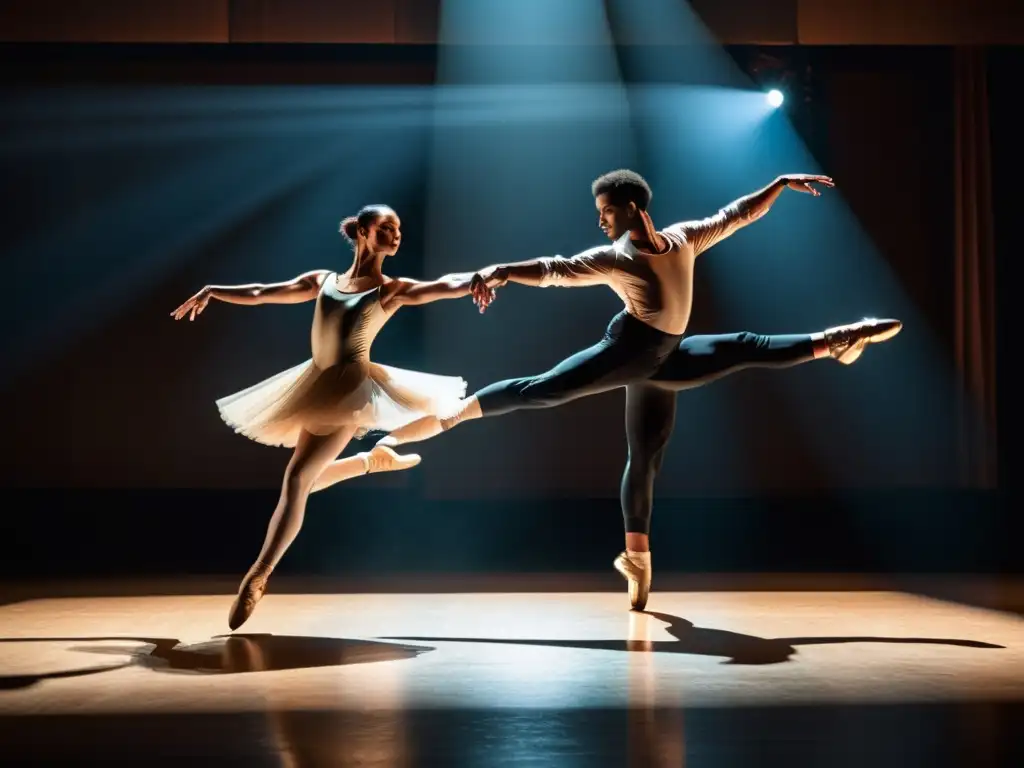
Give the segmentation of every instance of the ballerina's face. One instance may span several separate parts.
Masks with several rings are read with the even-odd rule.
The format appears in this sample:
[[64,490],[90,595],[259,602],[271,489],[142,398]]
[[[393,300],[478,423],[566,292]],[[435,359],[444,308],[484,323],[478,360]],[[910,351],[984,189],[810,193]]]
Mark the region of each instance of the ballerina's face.
[[376,253],[381,253],[386,256],[394,256],[400,247],[401,239],[401,223],[397,214],[392,211],[388,211],[369,224],[362,233],[372,251]]

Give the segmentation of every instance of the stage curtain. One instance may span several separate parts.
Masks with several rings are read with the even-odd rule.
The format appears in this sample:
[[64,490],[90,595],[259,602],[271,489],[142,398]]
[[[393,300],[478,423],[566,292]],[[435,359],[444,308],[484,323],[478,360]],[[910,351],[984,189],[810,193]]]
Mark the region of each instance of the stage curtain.
[[996,485],[996,318],[995,254],[993,230],[991,148],[985,51],[982,47],[961,47],[954,50],[955,190],[955,356],[960,396],[958,419],[961,480],[966,487],[993,489]]

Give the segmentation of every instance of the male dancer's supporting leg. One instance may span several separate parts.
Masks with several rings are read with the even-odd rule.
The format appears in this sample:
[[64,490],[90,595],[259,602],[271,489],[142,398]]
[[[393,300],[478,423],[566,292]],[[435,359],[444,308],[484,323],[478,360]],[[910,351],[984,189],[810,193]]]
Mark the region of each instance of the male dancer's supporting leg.
[[627,460],[620,487],[620,498],[625,530],[625,551],[618,556],[614,563],[617,570],[627,579],[630,602],[634,609],[641,610],[645,607],[651,584],[652,570],[649,537],[655,479],[661,468],[666,450],[674,428],[676,405],[676,392],[653,385],[647,382],[629,384],[626,389],[625,425],[628,449]]
[[762,335],[750,333],[696,336],[683,340],[676,351],[647,382],[631,384],[627,389],[626,410],[626,429],[629,454],[622,480],[621,499],[626,535],[626,550],[615,559],[615,567],[628,581],[631,607],[642,611],[648,599],[652,576],[649,538],[654,486],[674,425],[676,392],[694,388],[747,368],[785,368],[828,357],[848,365],[858,358],[868,344],[888,340],[898,333],[903,325],[896,320],[866,320],[850,325],[833,328],[814,334],[786,335]]

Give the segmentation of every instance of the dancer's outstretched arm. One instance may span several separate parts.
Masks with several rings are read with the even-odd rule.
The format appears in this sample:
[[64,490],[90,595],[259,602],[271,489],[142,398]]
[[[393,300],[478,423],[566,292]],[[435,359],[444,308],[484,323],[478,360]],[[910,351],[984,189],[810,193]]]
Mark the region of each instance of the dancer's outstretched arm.
[[527,261],[497,264],[478,271],[474,277],[478,281],[482,280],[492,287],[499,287],[509,282],[536,287],[581,287],[605,284],[607,274],[615,267],[616,251],[610,246],[601,246],[584,251],[568,258],[560,256],[543,257]]
[[229,303],[249,306],[272,303],[277,304],[294,304],[315,300],[325,277],[331,273],[327,270],[315,270],[303,274],[285,282],[265,284],[258,283],[230,286],[208,285],[196,293],[170,314],[177,320],[183,319],[187,314],[192,321],[203,311],[211,298]]
[[787,188],[816,196],[821,194],[812,184],[820,184],[827,187],[834,187],[834,183],[829,176],[806,174],[788,174],[779,177],[762,189],[738,199],[721,209],[713,216],[700,220],[682,222],[671,225],[664,230],[667,234],[675,234],[685,239],[693,249],[695,256],[710,248],[738,230],[763,217],[770,209],[780,194]]
[[474,275],[471,288],[474,300],[482,313],[495,297],[495,290],[510,282],[533,287],[583,287],[607,284],[608,275],[613,271],[617,256],[611,245],[589,249],[568,258],[560,256],[544,257],[527,261],[492,265],[479,271]]
[[382,305],[386,310],[392,306],[407,306],[422,305],[441,300],[461,298],[470,295],[474,273],[457,273],[443,276],[433,281],[419,281],[407,278],[398,278],[388,283],[388,293],[382,300]]

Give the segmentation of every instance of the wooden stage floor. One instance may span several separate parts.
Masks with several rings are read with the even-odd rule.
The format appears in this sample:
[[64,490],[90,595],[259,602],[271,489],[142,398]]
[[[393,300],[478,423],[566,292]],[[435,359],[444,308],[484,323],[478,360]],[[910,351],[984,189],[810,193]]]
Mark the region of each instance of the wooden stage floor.
[[0,614],[0,764],[77,764],[94,761],[140,764],[450,766],[520,765],[585,766],[823,765],[964,766],[1023,765],[1024,619],[1013,611],[884,586],[884,580],[851,585],[827,577],[749,578],[659,579],[646,614],[628,612],[623,591],[597,590],[567,576],[540,580],[492,580],[478,592],[463,578],[371,591],[338,590],[280,579],[242,631],[230,636],[224,623],[234,584],[224,580],[122,584],[7,585]]

